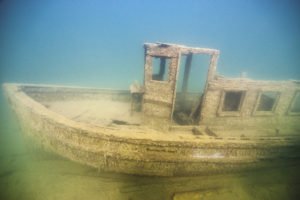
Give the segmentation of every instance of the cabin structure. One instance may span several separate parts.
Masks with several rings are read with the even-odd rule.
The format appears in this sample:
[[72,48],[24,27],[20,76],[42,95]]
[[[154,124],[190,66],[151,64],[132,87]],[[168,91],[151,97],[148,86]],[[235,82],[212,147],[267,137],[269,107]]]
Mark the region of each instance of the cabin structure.
[[[144,83],[142,106],[143,118],[143,124],[156,129],[169,130],[174,126],[191,127],[203,126],[224,129],[230,129],[234,128],[241,129],[266,129],[270,128],[278,132],[282,129],[300,130],[300,81],[293,80],[285,81],[260,81],[249,79],[244,77],[232,78],[227,78],[216,74],[218,57],[221,51],[214,49],[187,47],[182,45],[160,43],[146,43],[144,46],[145,50]],[[203,66],[207,68],[207,72],[204,89],[196,94],[188,92],[188,84],[193,56],[198,54],[210,56],[210,61],[208,66]],[[184,67],[184,73],[181,87],[178,86],[179,68]],[[186,56],[184,66],[180,65],[180,60]]]

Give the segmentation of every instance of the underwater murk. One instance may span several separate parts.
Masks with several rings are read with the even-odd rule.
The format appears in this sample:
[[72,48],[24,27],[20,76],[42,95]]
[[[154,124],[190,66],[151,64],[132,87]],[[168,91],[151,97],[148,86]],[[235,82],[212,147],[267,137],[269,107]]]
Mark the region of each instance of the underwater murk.
[[299,199],[300,193],[300,114],[300,62],[296,55],[300,47],[299,4],[293,0],[283,3],[267,1],[240,2],[235,0],[223,2],[187,1],[151,1],[147,2],[127,1],[98,2],[66,1],[24,2],[23,1],[0,1],[0,38],[3,43],[0,47],[0,154],[0,199],[45,200],[59,199],[66,200],[76,199],[131,200],[204,200],[246,200],[263,199],[268,200]]

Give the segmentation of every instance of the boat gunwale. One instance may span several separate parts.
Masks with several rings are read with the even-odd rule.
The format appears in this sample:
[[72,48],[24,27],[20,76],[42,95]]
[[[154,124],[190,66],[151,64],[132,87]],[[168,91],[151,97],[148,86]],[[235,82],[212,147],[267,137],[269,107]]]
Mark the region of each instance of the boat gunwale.
[[[245,139],[238,137],[234,137],[218,139],[213,137],[205,138],[197,138],[197,136],[191,134],[193,138],[187,138],[183,139],[179,138],[170,140],[170,134],[153,130],[147,127],[134,127],[130,125],[106,126],[98,126],[82,122],[78,122],[68,118],[47,108],[24,92],[21,88],[25,86],[34,87],[52,87],[82,89],[91,89],[86,87],[66,86],[68,87],[51,85],[27,84],[6,83],[2,85],[10,98],[15,98],[34,113],[39,115],[61,125],[79,130],[78,132],[73,132],[81,136],[119,142],[121,141],[127,143],[154,146],[170,146],[174,147],[178,146],[188,148],[203,148],[207,149],[212,144],[216,145],[212,148],[214,149],[231,147],[229,148],[240,148],[243,144],[242,148],[269,148],[273,146],[275,147],[279,145],[282,146],[291,145],[292,141],[282,138],[278,139],[274,137],[274,140],[270,139],[264,140],[263,138],[251,139]],[[137,132],[142,135],[140,138],[136,138],[125,136],[120,136],[120,131],[126,131]],[[150,136],[154,134],[157,136],[162,136],[159,138],[145,138],[146,135]],[[177,137],[186,136],[186,132],[181,134],[177,134]],[[271,144],[266,141],[272,140]],[[100,91],[102,89],[92,88]],[[112,90],[110,89],[103,89],[106,90]],[[165,138],[161,137],[165,135]],[[81,133],[85,132],[85,134]]]
[[[186,140],[171,140],[170,134],[162,132],[154,131],[146,127],[145,130],[152,131],[165,137],[151,139],[152,133],[148,134],[149,138],[143,138],[146,134],[136,134],[141,138],[127,137],[131,135],[122,135],[121,131],[131,131],[142,130],[143,127],[100,127],[85,123],[77,122],[66,117],[47,108],[24,92],[20,87],[26,84],[4,84],[3,86],[8,98],[21,121],[23,126],[25,125],[25,133],[35,142],[47,151],[53,152],[71,160],[105,171],[144,175],[167,176],[197,175],[205,173],[221,173],[234,170],[240,171],[264,165],[258,161],[267,161],[281,155],[281,153],[289,152],[293,152],[294,148],[291,144],[291,141],[277,140],[270,142],[270,140],[240,140],[196,139],[188,141]],[[190,133],[194,138],[198,137]],[[26,120],[30,122],[27,125]],[[282,150],[277,147],[283,147]],[[43,131],[44,126],[47,128]],[[28,119],[25,117],[33,117]]]

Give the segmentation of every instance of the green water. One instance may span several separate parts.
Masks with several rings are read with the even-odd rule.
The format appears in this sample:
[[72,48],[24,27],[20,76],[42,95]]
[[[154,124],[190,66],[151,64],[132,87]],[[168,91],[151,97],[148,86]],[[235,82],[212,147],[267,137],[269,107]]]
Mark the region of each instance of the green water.
[[300,195],[300,183],[299,162],[290,162],[283,166],[257,170],[242,173],[204,176],[190,177],[173,177],[169,178],[159,177],[147,177],[110,173],[99,172],[93,168],[87,167],[48,153],[38,150],[34,150],[23,143],[21,130],[14,115],[10,110],[7,103],[4,99],[1,90],[0,153],[0,199],[45,200],[63,199],[61,200],[92,199],[110,200],[123,199],[129,200],[148,199],[158,200],[161,199],[172,199],[175,194],[182,194],[193,191],[196,195],[189,196],[184,199],[204,199],[208,200],[217,199],[231,200],[232,199],[264,199],[268,200],[297,199]]
[[[0,0],[0,83],[8,82],[71,85],[105,88],[126,89],[134,80],[143,81],[144,51],[142,46],[144,42],[157,42],[176,43],[189,46],[219,49],[221,53],[217,70],[218,74],[233,77],[238,77],[245,72],[250,79],[277,80],[300,79],[300,61],[299,56],[300,42],[299,3],[293,0],[281,1],[263,1],[259,0],[247,1],[234,0],[226,1],[181,1],[177,0],[167,1],[152,0],[152,1],[121,0],[107,1],[82,1],[78,0],[66,1],[34,1]],[[231,199],[264,199],[269,200],[300,199],[300,161],[284,161],[286,165],[242,173],[210,176],[162,178],[158,177],[145,177],[99,172],[93,169],[38,150],[33,150],[23,143],[22,134],[16,118],[9,109],[0,89],[0,200],[20,199],[25,200],[66,199],[71,200],[92,199],[116,200],[120,199],[133,200],[148,199],[159,200],[172,199],[174,194],[195,191],[195,199]],[[191,90],[202,91],[206,78],[208,61],[195,58],[191,76]]]

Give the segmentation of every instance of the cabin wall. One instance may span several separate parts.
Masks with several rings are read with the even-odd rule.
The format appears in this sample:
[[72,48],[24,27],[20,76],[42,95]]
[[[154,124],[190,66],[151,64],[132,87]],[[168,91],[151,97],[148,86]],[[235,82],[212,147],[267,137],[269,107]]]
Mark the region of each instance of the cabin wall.
[[[160,48],[154,47],[146,47],[145,63],[145,67],[144,86],[145,92],[143,98],[143,110],[144,118],[143,120],[144,124],[149,126],[153,128],[162,129],[168,129],[173,108],[174,103],[174,99],[176,84],[176,80],[179,58],[178,59],[179,53],[178,49],[171,47]],[[169,61],[171,62],[166,65],[167,80],[153,80],[153,60],[156,56],[158,58],[162,57],[170,60]]]
[[[202,107],[200,124],[212,127],[219,127],[223,129],[239,128],[270,129],[295,129],[300,130],[300,113],[295,113],[291,114],[289,111],[292,102],[295,97],[296,92],[300,90],[300,84],[292,81],[257,81],[246,79],[228,79],[219,77],[213,80],[208,83]],[[241,100],[240,108],[236,111],[224,111],[224,97],[227,91],[242,91],[243,93]],[[259,111],[257,110],[260,100],[262,92],[274,92],[278,93],[273,109],[270,111]]]
[[[145,47],[145,65],[144,84],[143,107],[143,114],[144,118],[143,121],[144,125],[148,125],[152,128],[159,129],[168,130],[172,122],[172,118],[175,106],[176,88],[176,84],[178,73],[179,64],[181,55],[203,54],[207,54],[211,56],[210,60],[210,64],[208,72],[208,80],[212,79],[215,76],[216,66],[219,54],[218,50],[203,48],[193,48],[180,45],[168,44],[157,43],[157,44],[150,43],[146,43],[144,47]],[[155,77],[159,77],[161,70],[157,75],[157,72],[153,69],[157,69],[157,65],[155,65],[154,59],[158,59],[157,58],[170,61],[167,67],[168,78],[163,80],[159,79],[158,81]],[[160,61],[160,70],[162,66],[162,61]]]

